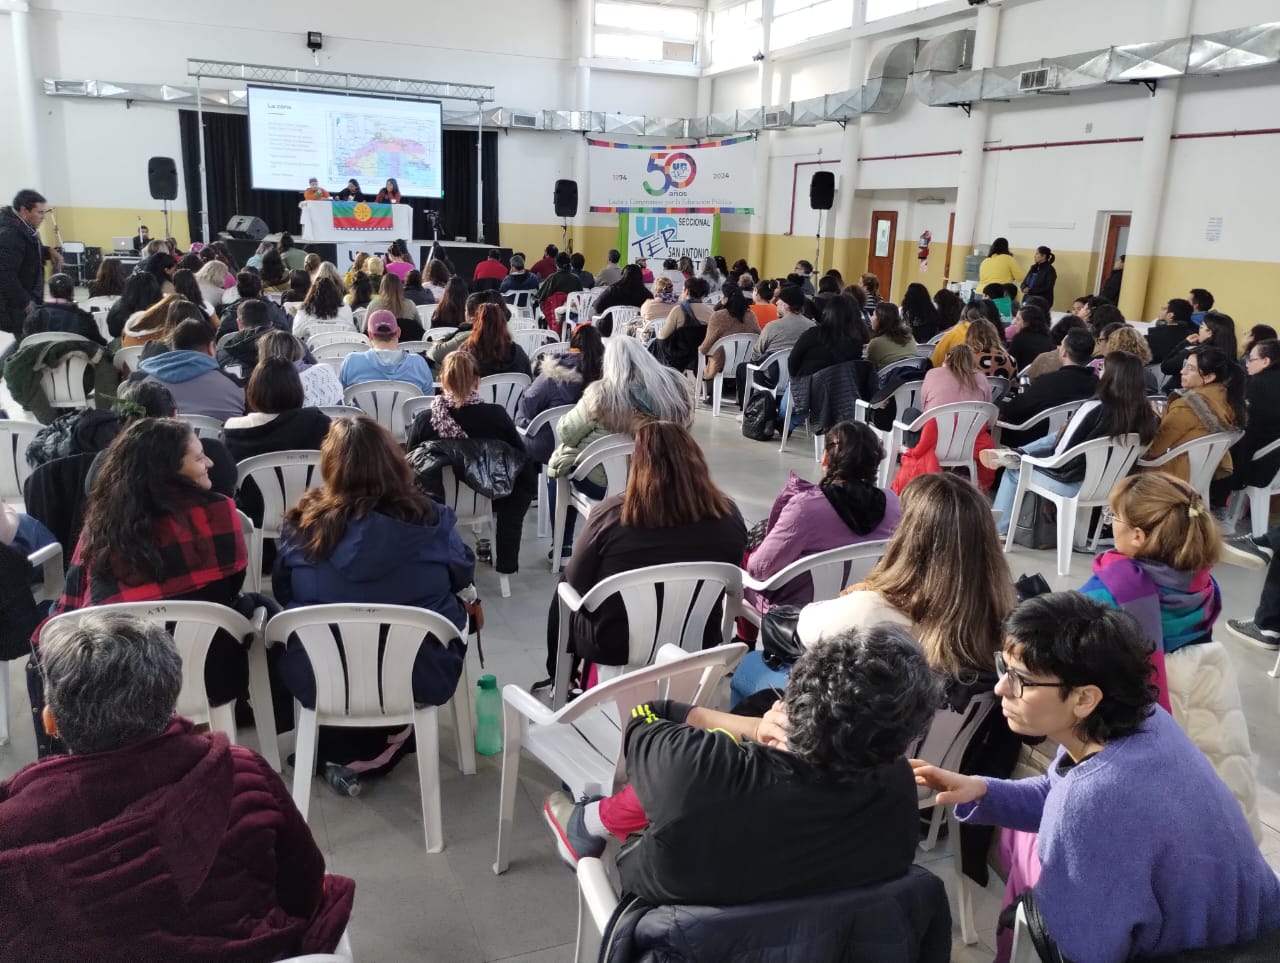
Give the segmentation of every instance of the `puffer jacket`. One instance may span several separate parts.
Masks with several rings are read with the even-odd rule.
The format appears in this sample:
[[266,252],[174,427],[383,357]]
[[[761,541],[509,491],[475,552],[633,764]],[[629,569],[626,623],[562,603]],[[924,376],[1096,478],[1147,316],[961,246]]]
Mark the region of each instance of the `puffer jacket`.
[[[580,368],[582,356],[576,352],[557,355],[546,355],[541,360],[538,375],[520,399],[515,420],[516,426],[524,428],[540,414],[552,408],[576,404],[583,394],[584,386]],[[526,437],[526,446],[531,458],[542,464],[547,463],[556,446],[555,431],[548,425],[531,437]]]
[[97,409],[83,409],[64,413],[40,430],[27,448],[26,459],[29,466],[33,470],[41,465],[56,459],[78,454],[94,453],[105,450],[121,429],[120,417],[113,411]]
[[[592,443],[612,433],[611,429],[598,421],[592,412],[588,394],[584,393],[573,409],[562,418],[555,429],[557,444],[547,463],[547,475],[553,478],[570,475],[580,453]],[[602,467],[597,467],[588,477],[591,482],[604,487],[607,483],[607,476]]]
[[326,875],[323,856],[279,776],[253,751],[229,744],[224,734],[195,733],[191,722],[175,718],[162,735],[110,752],[58,756],[30,765],[0,787],[0,924],[0,957],[7,959],[92,959],[101,961],[267,959],[334,951],[351,915],[355,884],[348,878]]
[[438,371],[442,366],[444,359],[452,352],[458,349],[467,339],[471,335],[472,325],[468,323],[459,327],[455,333],[444,340],[434,342],[426,351],[426,358],[433,369]]
[[21,331],[28,304],[40,305],[43,297],[44,281],[43,267],[45,252],[38,235],[27,226],[11,206],[0,207],[0,330],[16,334]]
[[905,876],[891,882],[824,895],[730,907],[678,905],[656,907],[635,899],[623,900],[609,923],[600,958],[605,963],[664,963],[668,961],[731,960],[742,963],[947,963],[951,954],[951,917],[943,882],[921,866],[912,866]]
[[487,498],[494,500],[506,497],[516,489],[518,479],[528,459],[526,452],[518,451],[506,442],[496,439],[442,439],[425,441],[408,454],[408,460],[416,475],[420,486],[439,501],[443,500],[442,474],[446,467],[452,468],[456,476],[470,488]]

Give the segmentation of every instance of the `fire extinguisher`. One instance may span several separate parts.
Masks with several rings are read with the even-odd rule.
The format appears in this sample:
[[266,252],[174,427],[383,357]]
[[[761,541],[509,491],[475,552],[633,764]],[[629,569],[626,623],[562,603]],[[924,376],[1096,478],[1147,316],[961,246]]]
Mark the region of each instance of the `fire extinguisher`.
[[929,257],[932,238],[931,232],[927,230],[922,233],[919,240],[917,258],[921,261],[926,261]]

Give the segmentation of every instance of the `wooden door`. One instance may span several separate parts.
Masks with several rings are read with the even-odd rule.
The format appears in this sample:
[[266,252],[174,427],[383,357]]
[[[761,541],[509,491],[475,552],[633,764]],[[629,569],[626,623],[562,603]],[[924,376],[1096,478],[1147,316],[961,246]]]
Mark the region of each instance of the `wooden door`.
[[873,211],[871,219],[869,253],[867,267],[867,272],[875,275],[880,283],[879,295],[882,299],[891,300],[897,223],[897,211]]
[[952,255],[954,237],[955,215],[954,210],[949,216],[948,232],[946,243],[945,260],[943,274],[944,285],[950,282]]
[[1126,253],[1131,220],[1131,214],[1110,214],[1107,220],[1103,256],[1099,266],[1097,282],[1094,290],[1101,290],[1102,285],[1111,274],[1117,258]]

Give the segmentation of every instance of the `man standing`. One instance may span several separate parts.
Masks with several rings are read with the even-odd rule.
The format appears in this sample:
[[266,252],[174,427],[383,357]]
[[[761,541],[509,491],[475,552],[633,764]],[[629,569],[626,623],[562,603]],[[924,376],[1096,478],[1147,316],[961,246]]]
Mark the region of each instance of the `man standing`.
[[600,286],[606,286],[616,283],[621,276],[620,259],[620,252],[615,249],[610,249],[607,254],[607,264],[595,277],[595,283]]
[[132,242],[132,248],[135,253],[139,253],[150,242],[149,231],[146,225],[139,225],[138,234],[133,237]]
[[58,252],[43,245],[38,232],[48,210],[46,199],[35,190],[25,189],[17,192],[10,207],[0,208],[0,329],[16,335],[21,331],[24,317],[43,301],[44,282],[43,265],[46,259],[51,260],[56,271],[61,267],[62,259]]

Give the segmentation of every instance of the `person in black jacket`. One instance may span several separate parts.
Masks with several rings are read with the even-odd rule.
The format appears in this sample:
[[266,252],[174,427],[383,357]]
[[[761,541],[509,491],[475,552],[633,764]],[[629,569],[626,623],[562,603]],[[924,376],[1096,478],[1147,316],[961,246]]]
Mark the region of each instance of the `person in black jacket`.
[[1208,345],[1222,350],[1227,357],[1233,361],[1239,357],[1234,319],[1228,315],[1214,311],[1207,311],[1199,328],[1195,329],[1170,351],[1161,364],[1161,372],[1171,376],[1170,390],[1179,388],[1178,378],[1188,358],[1194,349]]
[[1025,370],[1041,353],[1054,350],[1054,343],[1050,331],[1048,318],[1045,312],[1035,305],[1024,304],[1017,313],[1015,320],[1015,334],[1009,342],[1009,351],[1013,355],[1018,371]]
[[902,626],[883,624],[856,629],[807,649],[795,662],[782,697],[761,720],[665,701],[635,707],[623,737],[630,785],[612,797],[574,803],[565,792],[552,793],[543,807],[565,861],[600,854],[610,834],[627,841],[617,858],[623,892],[654,904],[732,905],[827,894],[899,878],[910,869],[918,839],[916,786],[904,754],[933,718],[942,698],[941,688],[918,645]]
[[1195,333],[1196,327],[1191,323],[1192,306],[1190,302],[1184,299],[1171,299],[1165,307],[1156,323],[1148,330],[1147,341],[1151,352],[1153,364],[1161,364],[1190,335]]
[[1126,255],[1121,254],[1113,264],[1112,271],[1105,281],[1100,292],[1100,296],[1113,304],[1118,304],[1121,292]]
[[262,283],[258,274],[249,270],[243,270],[237,274],[237,299],[226,303],[219,316],[219,323],[216,338],[220,339],[239,330],[238,313],[240,303],[249,300],[258,300],[266,305],[271,325],[278,329],[292,333],[292,321],[280,305],[262,297]]
[[75,282],[69,275],[59,273],[52,276],[49,281],[49,299],[28,313],[22,325],[21,334],[24,339],[36,333],[51,332],[66,332],[104,346],[106,343],[93,316],[80,308],[73,302]]
[[[607,309],[615,306],[639,308],[653,296],[644,284],[641,269],[632,263],[621,268],[621,274],[618,280],[606,288],[592,304],[592,313],[597,316],[602,315]],[[605,338],[612,334],[613,320],[611,315],[601,322],[601,333]]]
[[[1095,371],[1089,366],[1095,344],[1092,336],[1083,326],[1069,329],[1056,350],[1062,361],[1062,368],[1042,375],[1001,406],[1000,421],[1012,424],[1021,424],[1048,409],[1067,402],[1087,399],[1093,396],[1099,386]],[[1045,436],[1047,432],[1047,423],[1023,432],[1004,431],[1001,438],[1002,444],[1011,447],[1020,447]]]
[[1258,461],[1253,460],[1256,452],[1280,438],[1280,341],[1270,339],[1257,342],[1251,346],[1246,359],[1246,395],[1247,417],[1244,435],[1231,449],[1232,475],[1213,481],[1211,488],[1212,500],[1215,505],[1225,504],[1228,493],[1248,487],[1268,487],[1280,469],[1280,452],[1273,453]]
[[862,359],[864,343],[861,331],[860,314],[852,297],[845,295],[834,295],[826,303],[817,325],[802,334],[792,349],[788,362],[790,377],[795,378],[813,374],[833,365]]
[[1035,252],[1033,265],[1029,270],[1020,288],[1024,297],[1035,296],[1044,298],[1049,308],[1052,308],[1057,277],[1056,270],[1053,266],[1056,257],[1049,247],[1040,245]]
[[15,334],[21,331],[25,315],[42,302],[44,289],[43,268],[45,260],[52,260],[55,271],[61,268],[62,259],[58,251],[43,246],[38,233],[47,211],[45,198],[34,190],[19,190],[15,196],[11,207],[0,208],[0,330]]

